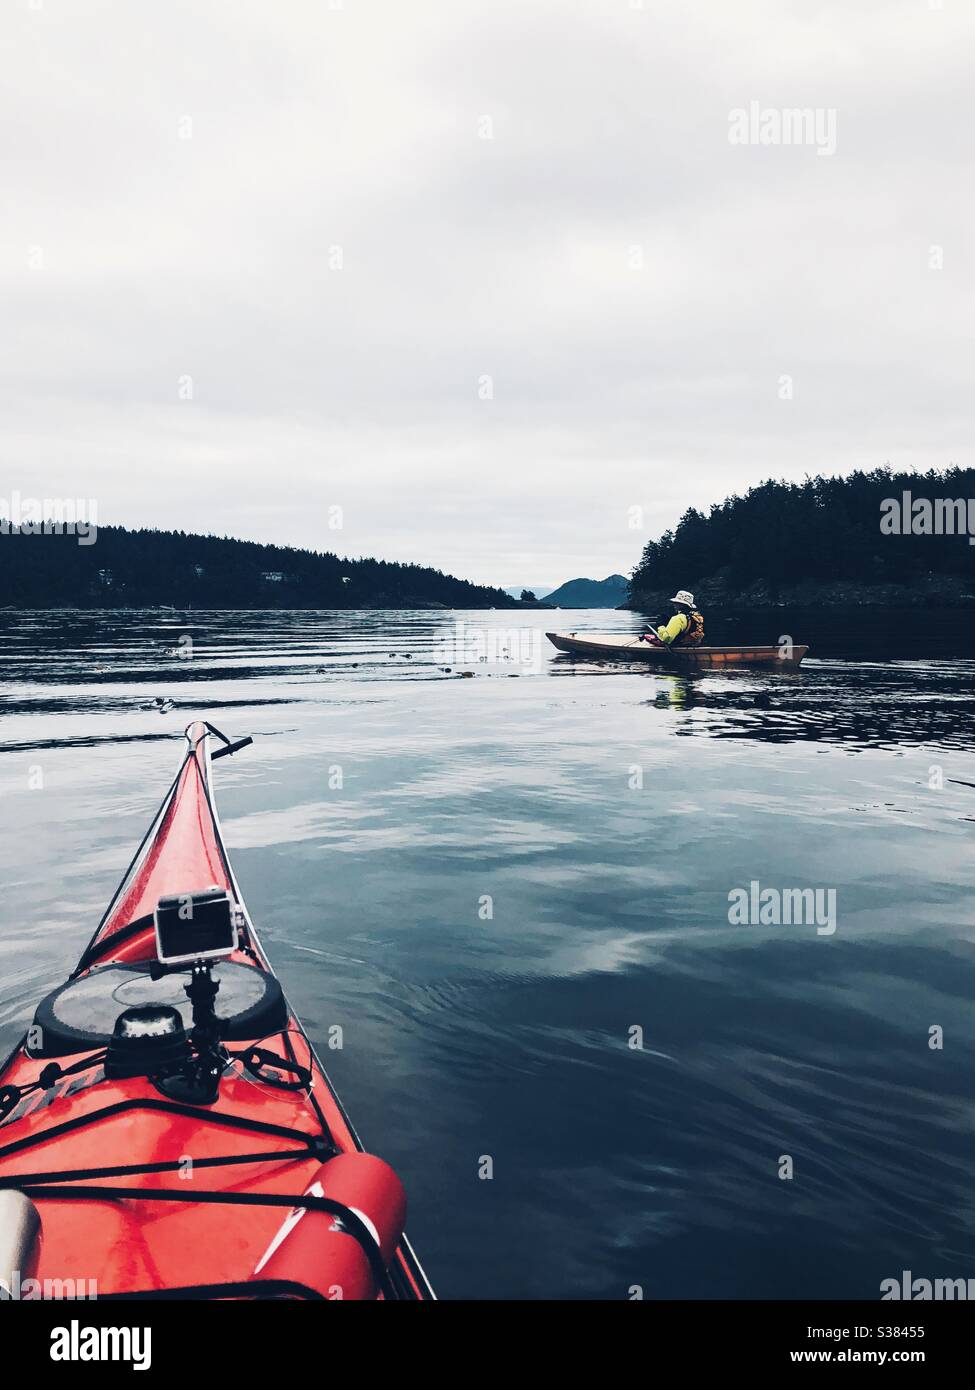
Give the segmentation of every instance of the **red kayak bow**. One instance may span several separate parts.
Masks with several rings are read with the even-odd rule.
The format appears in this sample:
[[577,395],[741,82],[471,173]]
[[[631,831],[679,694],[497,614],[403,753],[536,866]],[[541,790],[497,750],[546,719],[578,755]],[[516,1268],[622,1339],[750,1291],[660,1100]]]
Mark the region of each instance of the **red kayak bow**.
[[[197,721],[188,728],[186,754],[143,843],[73,974],[37,1006],[31,1029],[0,1071],[0,1282],[13,1297],[65,1296],[196,1298],[431,1299],[434,1293],[404,1233],[405,1199],[399,1179],[383,1161],[365,1152],[309,1040],[267,962],[230,867],[211,793],[211,761],[251,742],[232,743],[211,726]],[[161,954],[171,930],[192,943],[194,959]]]

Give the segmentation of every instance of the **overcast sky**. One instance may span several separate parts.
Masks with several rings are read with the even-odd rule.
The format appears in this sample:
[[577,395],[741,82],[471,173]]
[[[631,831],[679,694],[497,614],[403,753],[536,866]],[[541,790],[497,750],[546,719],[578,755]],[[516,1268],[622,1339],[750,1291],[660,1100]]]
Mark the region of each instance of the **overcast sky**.
[[[632,569],[643,545],[692,505],[705,506],[766,477],[895,465],[972,464],[975,5],[969,0],[768,0],[384,0],[5,0],[0,11],[0,352],[0,494],[97,498],[99,522],[183,528],[432,564],[481,582],[548,584]],[[835,109],[835,153],[807,145],[730,144],[730,111],[758,107]],[[328,507],[342,507],[343,530],[327,530]]]

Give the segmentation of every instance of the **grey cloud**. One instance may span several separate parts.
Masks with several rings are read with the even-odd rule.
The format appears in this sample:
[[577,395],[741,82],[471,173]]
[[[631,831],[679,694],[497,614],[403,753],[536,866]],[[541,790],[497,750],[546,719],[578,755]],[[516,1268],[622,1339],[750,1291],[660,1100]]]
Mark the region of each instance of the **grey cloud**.
[[[5,477],[25,494],[97,495],[101,520],[195,528],[421,561],[498,584],[630,569],[646,536],[760,478],[876,465],[970,463],[972,433],[970,71],[975,11],[910,4],[627,4],[414,3],[193,3],[135,6],[50,1],[5,12],[0,127],[4,133],[0,456]],[[728,145],[728,110],[754,99],[771,106],[835,106],[838,152]],[[346,507],[346,531],[327,533],[320,518],[333,501]],[[646,507],[647,532],[627,530],[627,507]],[[795,400],[777,399],[780,375],[795,377]],[[945,270],[928,269],[930,245],[944,246]],[[476,399],[481,375],[493,376],[494,400]],[[194,400],[178,400],[177,381],[192,376]],[[494,140],[477,139],[482,116],[492,117]],[[644,269],[629,269],[631,247],[642,247]],[[342,246],[343,270],[327,265],[333,245]],[[30,247],[42,248],[43,268],[29,269]]]

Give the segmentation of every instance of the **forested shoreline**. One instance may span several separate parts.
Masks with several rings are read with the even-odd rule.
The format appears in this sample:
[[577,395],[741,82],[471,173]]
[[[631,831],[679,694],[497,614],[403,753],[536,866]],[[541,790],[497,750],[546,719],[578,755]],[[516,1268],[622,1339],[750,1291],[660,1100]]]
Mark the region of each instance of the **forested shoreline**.
[[700,604],[725,606],[769,604],[842,606],[851,602],[889,607],[907,607],[933,603],[962,607],[975,605],[975,549],[968,540],[975,527],[975,470],[956,468],[909,474],[886,468],[839,477],[810,477],[799,483],[771,480],[711,507],[707,514],[690,508],[674,529],[647,544],[631,578],[626,608],[653,611],[680,587],[692,589]]
[[503,589],[476,585],[428,567],[366,559],[346,559],[337,555],[181,532],[99,526],[94,543],[85,543],[73,534],[26,534],[13,529],[0,537],[0,605],[25,608],[88,607],[96,608],[166,606],[181,608],[402,608],[425,607],[464,608],[519,607]]

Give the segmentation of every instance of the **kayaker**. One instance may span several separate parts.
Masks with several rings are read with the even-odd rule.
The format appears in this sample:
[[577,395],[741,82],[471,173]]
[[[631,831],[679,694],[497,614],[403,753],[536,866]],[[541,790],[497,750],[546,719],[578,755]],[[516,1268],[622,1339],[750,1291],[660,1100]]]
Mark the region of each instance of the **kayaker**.
[[675,611],[665,626],[659,626],[656,631],[644,635],[644,639],[654,645],[677,646],[697,646],[704,642],[704,622],[702,614],[696,609],[694,595],[688,591],[681,589],[669,600],[675,607]]

